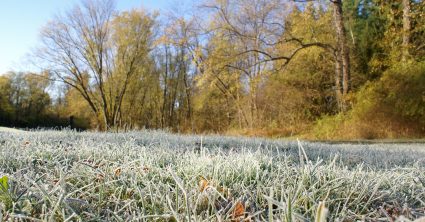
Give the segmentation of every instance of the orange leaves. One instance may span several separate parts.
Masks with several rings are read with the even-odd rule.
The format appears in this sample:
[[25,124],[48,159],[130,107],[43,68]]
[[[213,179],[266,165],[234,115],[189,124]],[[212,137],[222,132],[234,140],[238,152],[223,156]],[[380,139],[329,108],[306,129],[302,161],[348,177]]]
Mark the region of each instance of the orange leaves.
[[[225,203],[231,203],[232,201],[228,199],[233,199],[230,189],[221,186],[217,186],[213,181],[202,176],[200,176],[199,179],[199,190],[201,193],[206,192],[211,190],[211,191],[220,193],[220,194],[223,199]],[[234,222],[243,220],[245,221],[246,220],[250,221],[251,220],[247,219],[247,214],[244,202],[242,201],[236,201],[234,202],[233,203],[233,207],[228,211],[228,215],[231,217],[231,221]],[[225,205],[216,203],[217,210],[221,209],[226,208]]]
[[214,188],[220,193],[225,196],[230,196],[225,194],[227,194],[229,190],[225,187],[215,185],[213,181],[202,176],[199,176],[199,192],[203,192],[209,188]]
[[209,181],[203,177],[201,175],[199,183],[199,191],[202,192],[206,189],[209,184]]
[[239,201],[236,204],[232,213],[232,219],[235,220],[240,219],[245,216],[245,207],[243,203]]

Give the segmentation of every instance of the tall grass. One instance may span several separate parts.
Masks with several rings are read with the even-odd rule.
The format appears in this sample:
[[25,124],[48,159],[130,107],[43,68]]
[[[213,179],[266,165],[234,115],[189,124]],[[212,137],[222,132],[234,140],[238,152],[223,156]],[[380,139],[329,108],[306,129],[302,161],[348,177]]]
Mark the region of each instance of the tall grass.
[[422,144],[329,145],[292,141],[210,136],[206,137],[173,135],[165,132],[149,131],[112,134],[108,133],[80,133],[69,131],[44,131],[23,133],[0,133],[0,176],[8,177],[7,201],[0,198],[0,218],[6,221],[200,221],[315,221],[395,220],[401,216],[407,220],[413,220],[425,216],[425,150]]

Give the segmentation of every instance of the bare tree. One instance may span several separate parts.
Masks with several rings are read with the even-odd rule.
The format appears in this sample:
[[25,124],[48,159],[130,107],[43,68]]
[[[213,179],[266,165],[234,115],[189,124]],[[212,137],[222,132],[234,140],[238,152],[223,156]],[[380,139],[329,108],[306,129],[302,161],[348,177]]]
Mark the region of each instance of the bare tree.
[[[237,3],[229,0],[219,1],[212,4],[207,4],[203,6],[212,9],[216,11],[220,19],[217,23],[222,26],[216,28],[223,29],[242,40],[246,46],[236,56],[240,56],[248,54],[254,57],[254,62],[244,67],[236,67],[230,64],[230,67],[251,72],[253,70],[258,70],[258,67],[267,68],[271,66],[261,65],[276,61],[282,61],[280,68],[284,67],[303,50],[312,47],[319,47],[331,53],[334,58],[335,64],[335,89],[339,108],[342,112],[347,109],[344,101],[346,96],[351,91],[350,55],[344,23],[343,17],[342,0],[330,0],[334,13],[334,21],[335,33],[337,41],[333,44],[315,41],[313,42],[306,42],[301,38],[292,35],[285,30],[285,15],[284,10],[291,1],[279,0],[264,1],[260,0],[256,1],[237,1]],[[290,43],[298,45],[293,50],[285,55],[276,55],[269,49],[286,43]],[[235,11],[234,6],[243,5],[242,10],[245,16],[241,17],[233,17],[230,13]],[[316,0],[293,0],[292,2],[304,3],[318,1]],[[254,10],[245,10],[253,7]],[[240,6],[237,10],[241,10]]]
[[[163,97],[163,115],[169,113],[170,117],[168,118],[171,122],[174,118],[173,115],[175,102],[178,101],[179,105],[179,114],[178,116],[180,124],[192,129],[194,128],[193,115],[192,93],[193,91],[194,79],[198,72],[200,67],[198,65],[201,63],[196,51],[199,46],[199,40],[200,34],[195,21],[193,18],[190,19],[182,17],[178,12],[170,12],[167,18],[161,42],[165,49],[164,55],[165,59],[163,80],[164,82]],[[172,112],[166,112],[167,106]],[[173,77],[175,81],[170,81]],[[172,84],[174,88],[169,88]],[[167,121],[163,117],[163,122]]]
[[[122,102],[132,78],[138,73],[137,66],[143,63],[143,55],[147,53],[146,47],[149,43],[150,29],[153,23],[145,15],[134,11],[121,16],[121,20],[116,19],[115,5],[113,0],[87,0],[82,2],[82,6],[77,6],[72,10],[62,15],[59,15],[44,28],[41,35],[43,47],[36,53],[56,79],[76,89],[88,103],[96,116],[101,119],[101,122],[106,130],[117,125],[121,110]],[[113,23],[122,22],[122,25]]]

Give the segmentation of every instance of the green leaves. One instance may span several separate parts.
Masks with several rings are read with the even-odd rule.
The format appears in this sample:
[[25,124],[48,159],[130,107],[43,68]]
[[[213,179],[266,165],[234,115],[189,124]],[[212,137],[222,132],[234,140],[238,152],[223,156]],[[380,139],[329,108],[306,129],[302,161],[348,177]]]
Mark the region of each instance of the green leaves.
[[9,180],[7,176],[4,176],[0,178],[0,190],[3,192],[7,192],[9,188],[8,184],[8,180]]
[[[9,178],[6,176],[4,176],[0,178],[0,203],[3,203],[6,208],[6,209],[10,209],[12,206],[12,201],[13,203],[10,193],[8,192],[9,188],[8,182]],[[0,220],[2,219],[0,216]]]

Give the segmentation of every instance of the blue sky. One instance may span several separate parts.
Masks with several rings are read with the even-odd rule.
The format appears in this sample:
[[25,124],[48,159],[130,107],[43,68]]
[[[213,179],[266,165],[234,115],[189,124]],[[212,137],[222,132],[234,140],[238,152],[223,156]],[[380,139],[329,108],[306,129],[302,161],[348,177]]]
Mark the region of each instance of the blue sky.
[[[26,56],[31,50],[37,46],[39,32],[42,26],[57,13],[66,11],[81,0],[0,0],[0,74],[4,73],[11,70],[18,71],[26,71],[30,69],[25,61]],[[123,10],[138,7],[142,7],[151,10],[166,10],[174,6],[177,0],[116,0],[118,10]]]

